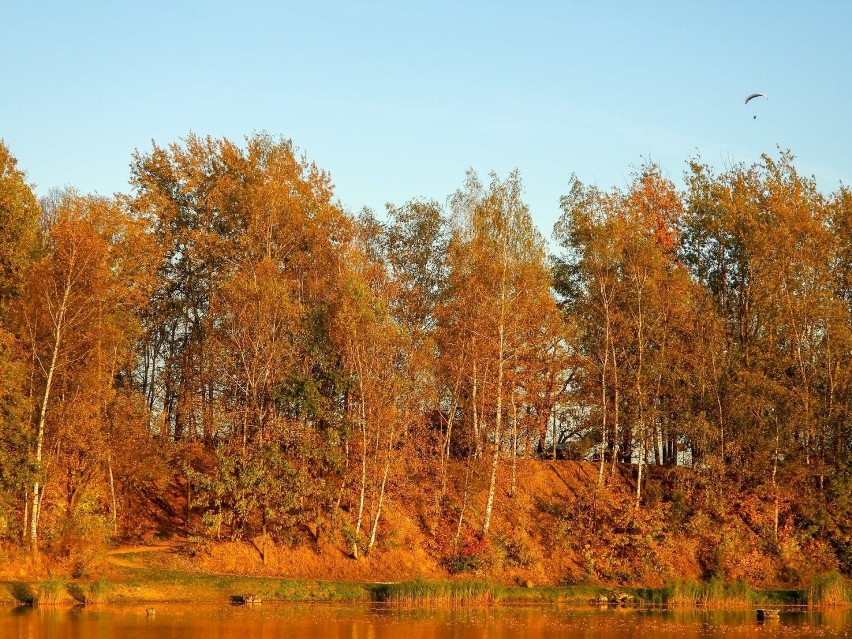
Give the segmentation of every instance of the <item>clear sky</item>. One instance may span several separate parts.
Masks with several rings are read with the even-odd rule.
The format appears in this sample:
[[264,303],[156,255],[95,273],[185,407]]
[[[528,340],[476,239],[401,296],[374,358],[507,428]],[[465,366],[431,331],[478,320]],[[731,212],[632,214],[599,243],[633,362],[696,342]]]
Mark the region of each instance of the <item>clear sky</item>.
[[[84,192],[127,192],[131,151],[178,140],[190,131],[238,139],[259,130],[290,138],[312,160],[331,173],[340,201],[353,213],[366,205],[382,212],[385,202],[401,203],[413,197],[444,198],[461,185],[468,166],[483,174],[520,168],[533,217],[548,237],[570,175],[603,188],[626,185],[631,169],[650,157],[679,183],[687,159],[697,152],[710,164],[750,163],[779,146],[794,151],[800,172],[814,176],[824,191],[852,181],[851,2],[718,2],[498,2],[429,1],[345,2],[6,2],[0,10],[0,58],[3,72],[0,99],[0,133],[41,195],[54,186],[72,185]],[[760,90],[770,99],[744,106],[744,96]]]

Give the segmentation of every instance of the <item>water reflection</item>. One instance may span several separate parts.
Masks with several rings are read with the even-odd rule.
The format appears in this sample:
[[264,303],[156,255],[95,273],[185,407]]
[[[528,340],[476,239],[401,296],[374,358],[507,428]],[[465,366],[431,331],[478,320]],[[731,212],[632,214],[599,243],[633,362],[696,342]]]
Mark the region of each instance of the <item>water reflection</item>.
[[110,638],[133,639],[270,639],[278,637],[316,639],[512,639],[518,638],[619,639],[626,637],[653,637],[657,639],[705,639],[715,637],[798,637],[805,639],[820,637],[849,636],[852,632],[852,612],[848,610],[786,610],[777,622],[758,624],[754,611],[726,611],[574,608],[530,606],[503,606],[449,610],[406,610],[377,606],[307,605],[269,605],[247,607],[189,604],[157,604],[155,617],[147,616],[144,605],[34,608],[24,606],[0,608],[0,637],[14,639],[106,639]]

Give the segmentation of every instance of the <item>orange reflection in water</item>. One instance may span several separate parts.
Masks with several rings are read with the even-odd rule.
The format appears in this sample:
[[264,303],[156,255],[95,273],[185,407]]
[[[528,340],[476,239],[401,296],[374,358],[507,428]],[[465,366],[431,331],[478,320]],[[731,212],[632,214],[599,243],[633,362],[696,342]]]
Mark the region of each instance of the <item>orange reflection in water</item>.
[[617,609],[604,610],[533,606],[497,606],[489,609],[409,610],[362,605],[264,605],[248,607],[207,604],[162,604],[155,604],[157,614],[148,617],[144,605],[120,606],[107,605],[71,608],[0,608],[0,639],[280,639],[517,639],[559,638],[564,639],[620,639],[630,637],[653,637],[657,639],[683,639],[719,637],[796,637],[804,639],[852,635],[852,614],[849,610],[783,612],[779,622],[758,624],[753,611],[712,611]]

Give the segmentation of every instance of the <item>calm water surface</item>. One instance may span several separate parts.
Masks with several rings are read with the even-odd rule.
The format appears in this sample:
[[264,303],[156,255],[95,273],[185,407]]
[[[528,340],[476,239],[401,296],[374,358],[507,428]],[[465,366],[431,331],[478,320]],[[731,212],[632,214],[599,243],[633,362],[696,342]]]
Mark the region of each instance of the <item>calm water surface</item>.
[[679,638],[741,637],[805,639],[831,637],[852,637],[852,611],[784,612],[778,622],[758,624],[753,612],[570,609],[559,607],[527,607],[501,606],[483,610],[410,611],[372,606],[312,605],[264,605],[253,607],[199,604],[156,604],[156,616],[147,616],[143,605],[113,606],[109,605],[69,608],[0,607],[0,639],[149,639],[246,639],[299,638],[314,639],[498,639],[509,638],[618,639],[628,637]]

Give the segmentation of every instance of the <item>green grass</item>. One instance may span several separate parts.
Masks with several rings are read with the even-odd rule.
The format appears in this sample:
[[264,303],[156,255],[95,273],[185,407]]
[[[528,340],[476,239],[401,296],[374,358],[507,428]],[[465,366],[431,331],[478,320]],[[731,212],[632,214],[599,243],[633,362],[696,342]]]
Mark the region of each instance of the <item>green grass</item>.
[[[465,605],[488,605],[499,602],[534,603],[566,603],[585,604],[594,600],[606,590],[598,586],[588,585],[575,585],[559,587],[532,587],[504,586],[488,582],[472,581],[447,582],[435,581],[415,580],[395,583],[378,584],[372,587],[372,596],[375,601],[411,606],[435,607]],[[619,589],[629,593],[631,589]]]
[[102,578],[90,583],[86,589],[84,595],[84,599],[85,603],[100,603],[107,600],[112,589],[112,584],[104,578]]
[[210,601],[220,599],[227,599],[246,593],[252,593],[268,601],[285,601],[294,602],[317,601],[370,601],[371,595],[367,585],[358,583],[311,580],[303,580],[201,573],[155,568],[134,571],[127,579],[116,585],[116,600],[127,599],[119,591],[141,592],[144,600],[146,592],[159,594],[158,599]]
[[565,602],[586,603],[602,591],[598,586],[583,586],[531,588],[500,586],[492,583],[471,581],[451,582],[417,580],[394,583],[363,583],[207,574],[157,568],[130,571],[126,578],[114,584],[116,589],[110,593],[111,601],[130,600],[124,593],[135,593],[136,600],[158,598],[204,600],[226,599],[245,593],[255,594],[267,601],[303,602],[307,601],[348,602],[372,601],[427,606],[469,604],[485,604],[498,601],[551,602]]
[[279,581],[272,597],[277,600],[298,602],[305,601],[366,601],[371,599],[371,593],[364,584],[345,582],[290,580]]
[[373,589],[373,597],[376,601],[407,605],[430,606],[438,606],[466,604],[490,604],[500,599],[504,589],[490,584],[479,582],[435,582],[418,580],[407,582],[380,584]]
[[66,591],[67,583],[65,579],[53,577],[40,582],[36,590],[32,603],[39,606],[44,605],[55,605],[61,601]]
[[849,605],[852,601],[852,584],[850,580],[836,572],[829,572],[814,577],[810,582],[807,592],[807,605],[831,607]]
[[573,585],[557,587],[513,588],[506,588],[503,599],[508,601],[553,603],[589,603],[606,590],[598,586],[588,585]]
[[725,607],[729,608],[744,607],[759,603],[797,603],[795,595],[796,591],[761,591],[753,589],[744,581],[727,582],[719,578],[712,578],[705,583],[689,579],[671,581],[664,588],[652,589],[636,589],[635,593],[638,599],[647,603],[689,607]]
[[800,606],[806,604],[807,600],[807,593],[805,590],[789,589],[765,590],[757,590],[755,603],[766,604],[787,605],[791,606],[796,605]]
[[115,602],[196,601],[228,601],[249,592],[268,602],[382,602],[409,607],[474,606],[505,602],[590,604],[605,594],[611,601],[619,593],[630,595],[629,604],[658,604],[682,607],[740,608],[755,604],[787,604],[838,605],[832,602],[849,601],[849,582],[838,575],[821,577],[813,582],[809,593],[793,590],[754,590],[744,582],[676,580],[661,588],[610,587],[599,584],[574,584],[557,587],[534,587],[504,586],[484,581],[432,581],[418,580],[393,583],[361,583],[215,574],[148,567],[128,568],[98,581],[67,581],[55,578],[33,584],[8,582],[5,594],[13,601],[45,605],[67,600],[69,596],[84,603]]
[[663,605],[698,608],[742,608],[757,604],[800,605],[805,601],[803,590],[755,590],[743,581],[726,582],[718,578],[703,582],[688,580],[676,580],[661,588],[607,587],[581,584],[559,587],[541,587],[531,588],[509,587],[483,582],[457,582],[413,581],[378,585],[372,588],[373,600],[411,606],[424,606],[484,605],[499,602],[556,603],[593,603],[602,595],[613,602],[619,592],[629,595],[627,605]]

